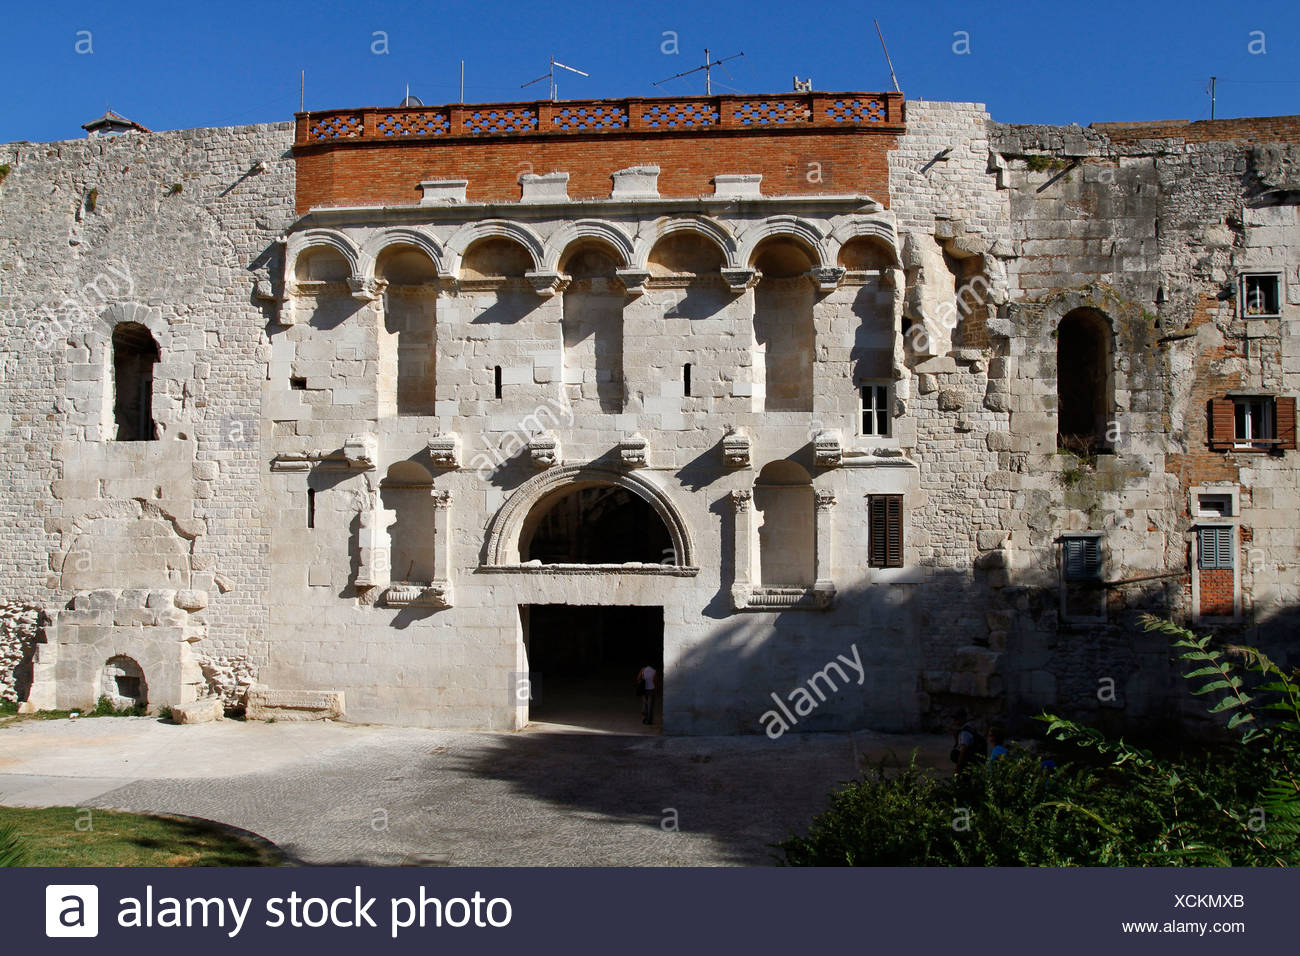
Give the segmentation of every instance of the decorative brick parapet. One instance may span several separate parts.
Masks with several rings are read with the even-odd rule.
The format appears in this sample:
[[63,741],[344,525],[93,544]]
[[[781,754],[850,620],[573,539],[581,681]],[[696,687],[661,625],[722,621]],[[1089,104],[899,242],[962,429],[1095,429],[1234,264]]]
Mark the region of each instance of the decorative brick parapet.
[[371,141],[392,142],[410,139],[590,134],[623,131],[653,133],[758,128],[817,128],[876,127],[896,132],[902,131],[902,93],[817,92],[761,96],[731,95],[698,97],[644,98],[528,102],[384,108],[375,107],[296,113],[295,147]]

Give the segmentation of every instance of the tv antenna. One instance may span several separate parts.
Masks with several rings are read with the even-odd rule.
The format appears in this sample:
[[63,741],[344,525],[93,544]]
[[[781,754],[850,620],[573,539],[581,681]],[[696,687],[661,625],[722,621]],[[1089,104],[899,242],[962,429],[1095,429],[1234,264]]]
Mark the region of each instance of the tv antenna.
[[901,92],[894,70],[891,59],[889,56],[882,32],[877,20],[873,19],[886,58],[895,92]]
[[743,51],[733,55],[715,60],[709,60],[710,53],[709,49],[705,47],[705,64],[700,67],[678,73],[663,80],[655,82],[653,86],[661,86],[673,80],[687,76],[703,70],[706,75],[706,95],[711,95],[711,67],[719,65],[730,60],[744,56]]
[[549,97],[551,101],[555,101],[557,97],[557,86],[554,73],[556,67],[585,77],[589,77],[588,73],[555,61],[553,55],[549,59],[549,65],[548,73],[521,85],[522,89],[544,80],[549,80]]

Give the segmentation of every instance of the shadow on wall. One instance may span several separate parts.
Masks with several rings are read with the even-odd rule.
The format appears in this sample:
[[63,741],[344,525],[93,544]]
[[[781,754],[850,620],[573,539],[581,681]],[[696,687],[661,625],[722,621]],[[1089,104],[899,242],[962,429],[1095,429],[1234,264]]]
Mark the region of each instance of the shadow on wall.
[[[1016,737],[1041,739],[1043,726],[1030,718],[1048,708],[1116,733],[1137,731],[1129,739],[1158,736],[1165,745],[1198,739],[1194,719],[1204,719],[1203,701],[1191,695],[1166,638],[1144,632],[1136,620],[1143,610],[1159,613],[1160,595],[1149,591],[1126,602],[1115,598],[1111,624],[1056,629],[1057,591],[1017,585],[990,590],[978,570],[974,579],[945,571],[920,584],[850,588],[840,593],[833,616],[856,604],[853,621],[833,630],[834,639],[814,638],[809,625],[823,618],[814,611],[735,615],[665,669],[663,680],[669,711],[685,707],[724,709],[750,737],[721,746],[705,738],[651,738],[552,733],[499,734],[491,751],[476,751],[460,759],[462,772],[510,784],[514,791],[546,803],[635,825],[665,830],[671,820],[683,831],[708,834],[735,864],[761,864],[772,860],[769,844],[806,825],[838,783],[850,780],[883,755],[905,763],[917,747],[923,763],[946,769],[947,737],[797,737],[796,733],[825,729],[821,714],[869,712],[872,695],[888,694],[904,670],[917,676],[897,691],[930,699],[924,730],[943,736],[956,708],[970,709],[979,724],[1009,719]],[[776,740],[764,734],[763,713],[776,709],[773,693],[795,712],[798,689],[812,687],[809,645],[816,643],[828,663],[839,655],[846,681]],[[1262,644],[1272,643],[1280,663],[1289,642],[1294,665],[1300,609],[1291,607],[1259,629]],[[987,636],[988,608],[998,605],[1015,610],[1002,652],[975,643],[952,645],[953,635]],[[1057,699],[1049,702],[1037,674],[1056,672]],[[981,676],[996,695],[970,695]],[[758,799],[725,799],[723,793],[757,794]],[[1116,697],[1096,691],[1113,679]],[[862,683],[850,661],[864,664]]]

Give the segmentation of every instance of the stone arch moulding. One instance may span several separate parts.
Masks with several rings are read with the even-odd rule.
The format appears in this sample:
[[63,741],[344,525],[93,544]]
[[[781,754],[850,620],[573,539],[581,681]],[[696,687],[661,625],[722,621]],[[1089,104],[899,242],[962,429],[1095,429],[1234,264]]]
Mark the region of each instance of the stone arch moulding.
[[1115,316],[1123,310],[1124,305],[1114,293],[1103,287],[1091,286],[1086,288],[1058,292],[1045,299],[1042,311],[1043,322],[1042,335],[1047,336],[1058,328],[1065,316],[1079,309],[1090,309],[1100,314],[1113,337],[1118,332]]
[[636,255],[632,239],[620,228],[610,223],[593,219],[582,219],[566,225],[555,232],[547,242],[541,270],[549,272],[556,272],[567,248],[584,239],[597,239],[612,247],[621,257],[620,267],[629,267]]
[[714,220],[703,217],[663,218],[655,222],[650,230],[639,235],[635,247],[635,254],[631,262],[631,268],[638,270],[647,270],[650,253],[659,241],[677,232],[689,232],[703,237],[715,243],[722,251],[726,269],[740,268],[736,239],[726,227]]
[[295,275],[299,258],[309,249],[317,247],[329,247],[340,253],[346,260],[353,276],[361,275],[362,254],[350,238],[343,233],[327,229],[311,229],[303,232],[290,234],[287,240],[285,260],[286,279],[291,281]]
[[650,505],[668,529],[673,545],[676,562],[674,570],[697,570],[694,545],[683,515],[664,490],[645,476],[592,465],[568,465],[549,469],[521,485],[506,501],[494,517],[489,527],[486,545],[486,564],[493,567],[518,566],[522,564],[518,553],[519,541],[526,518],[536,504],[566,486],[592,483],[616,485],[640,497]]
[[811,222],[794,216],[777,215],[752,223],[740,236],[736,258],[740,268],[750,268],[753,256],[758,246],[766,239],[783,237],[797,239],[809,247],[816,258],[815,267],[835,266],[836,262],[826,238],[821,229]]
[[357,268],[362,278],[372,280],[376,278],[375,271],[377,262],[383,251],[392,246],[408,246],[416,248],[425,253],[431,260],[439,277],[449,274],[446,268],[447,255],[438,241],[431,233],[415,228],[392,228],[381,231],[370,238],[361,246]]
[[880,215],[867,217],[855,216],[835,226],[827,238],[827,263],[835,264],[844,245],[855,238],[873,238],[881,240],[890,250],[896,267],[901,267],[901,259],[899,255],[897,234],[894,223]]
[[531,228],[521,223],[498,219],[491,219],[466,224],[456,231],[445,243],[446,275],[459,275],[463,255],[475,241],[486,238],[506,238],[517,242],[525,248],[531,258],[534,271],[542,271],[546,254],[543,242]]
[[149,331],[160,348],[165,350],[170,343],[171,338],[169,326],[163,318],[160,308],[134,303],[115,303],[106,307],[98,316],[97,331],[104,336],[106,341],[110,341],[115,328],[122,323],[136,323],[145,327]]

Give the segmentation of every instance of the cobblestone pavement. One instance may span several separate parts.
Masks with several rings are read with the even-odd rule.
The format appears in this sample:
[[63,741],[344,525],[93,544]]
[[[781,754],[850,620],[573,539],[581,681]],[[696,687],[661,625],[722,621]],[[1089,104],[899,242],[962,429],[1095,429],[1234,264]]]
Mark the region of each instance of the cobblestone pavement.
[[270,725],[229,721],[181,727],[146,718],[98,718],[90,720],[20,721],[0,726],[0,803],[19,805],[75,805],[195,815],[253,830],[276,843],[294,859],[308,864],[425,865],[742,865],[774,862],[769,844],[806,825],[835,785],[854,776],[861,763],[892,753],[903,761],[917,748],[923,761],[940,767],[946,758],[947,738],[852,734],[791,735],[774,742],[762,737],[655,737],[559,732],[492,733],[450,732],[319,723]]

